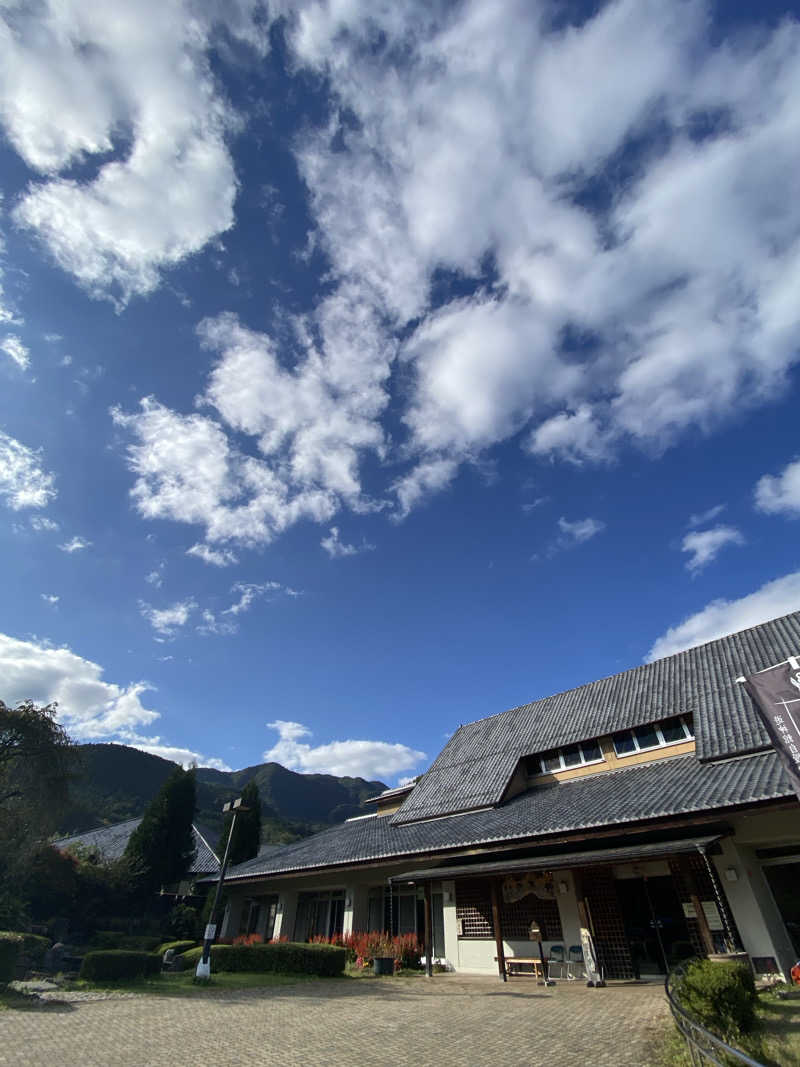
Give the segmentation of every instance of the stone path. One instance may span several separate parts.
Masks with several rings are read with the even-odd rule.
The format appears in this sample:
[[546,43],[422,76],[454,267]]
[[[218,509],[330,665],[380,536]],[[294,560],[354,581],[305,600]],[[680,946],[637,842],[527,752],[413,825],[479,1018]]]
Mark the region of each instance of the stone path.
[[0,1015],[0,1064],[10,1067],[191,1067],[207,1063],[216,1067],[320,1065],[327,1067],[372,1067],[379,1064],[431,1064],[435,1067],[513,1067],[537,1063],[555,1067],[621,1067],[648,1064],[647,1048],[668,1013],[661,984],[618,984],[597,991],[576,983],[545,989],[522,977],[505,984],[493,979],[438,975],[432,979],[323,981],[200,997],[131,995],[88,1001],[69,996],[28,1011],[7,1011]]

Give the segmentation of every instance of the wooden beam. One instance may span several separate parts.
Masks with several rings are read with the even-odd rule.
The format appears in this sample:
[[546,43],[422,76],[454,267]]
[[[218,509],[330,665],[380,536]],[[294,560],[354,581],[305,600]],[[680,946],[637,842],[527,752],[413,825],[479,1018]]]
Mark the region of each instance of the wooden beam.
[[700,898],[696,878],[686,855],[680,855],[678,859],[678,864],[688,889],[690,901],[695,909],[696,919],[701,940],[707,955],[715,954],[716,950],[713,938]]
[[433,964],[432,960],[433,950],[432,915],[432,883],[428,880],[424,886],[424,932],[426,963],[426,976],[430,978],[433,974]]
[[495,935],[497,957],[499,976],[502,981],[506,982],[507,978],[504,949],[503,944],[503,933],[501,923],[501,914],[499,904],[499,898],[498,887],[501,880],[494,877],[491,881],[491,900],[493,924]]

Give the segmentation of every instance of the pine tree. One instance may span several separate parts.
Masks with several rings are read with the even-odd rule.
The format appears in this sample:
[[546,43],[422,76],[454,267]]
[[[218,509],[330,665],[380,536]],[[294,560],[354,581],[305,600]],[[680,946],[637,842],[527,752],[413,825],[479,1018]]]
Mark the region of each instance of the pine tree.
[[163,886],[178,882],[186,872],[193,858],[195,847],[192,825],[195,807],[195,773],[193,768],[188,771],[178,767],[169,777],[145,812],[141,822],[129,839],[125,855],[140,873],[140,889],[145,893],[156,893]]
[[[229,863],[234,865],[256,856],[259,850],[261,833],[261,802],[257,783],[252,779],[244,788],[241,794],[242,805],[249,810],[237,814],[234,834],[231,843]],[[218,847],[221,859],[227,842],[233,815],[229,812],[225,817],[224,824]]]

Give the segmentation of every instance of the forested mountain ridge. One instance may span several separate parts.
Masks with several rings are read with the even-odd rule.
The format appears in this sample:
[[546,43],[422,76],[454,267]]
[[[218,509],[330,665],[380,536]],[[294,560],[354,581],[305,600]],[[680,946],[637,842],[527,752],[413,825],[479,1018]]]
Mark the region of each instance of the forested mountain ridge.
[[[197,823],[215,838],[222,825],[221,807],[227,801],[238,796],[247,781],[256,780],[262,803],[262,840],[280,842],[292,840],[355,815],[367,814],[374,809],[363,802],[386,788],[383,782],[320,774],[298,774],[276,763],[266,763],[231,772],[197,768]],[[86,744],[78,747],[78,765],[71,785],[70,802],[59,821],[58,832],[66,835],[140,816],[177,764],[128,746],[113,744]]]

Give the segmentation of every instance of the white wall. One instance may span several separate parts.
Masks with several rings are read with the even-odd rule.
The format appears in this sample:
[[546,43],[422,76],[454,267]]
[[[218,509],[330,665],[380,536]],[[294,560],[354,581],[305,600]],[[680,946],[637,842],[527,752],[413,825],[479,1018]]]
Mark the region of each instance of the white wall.
[[[721,841],[722,853],[713,860],[745,949],[751,957],[774,957],[785,981],[788,980],[791,967],[795,961],[794,952],[783,922],[760,864],[752,847],[736,843],[730,837]],[[729,881],[726,873],[729,868],[736,872],[737,881]]]

